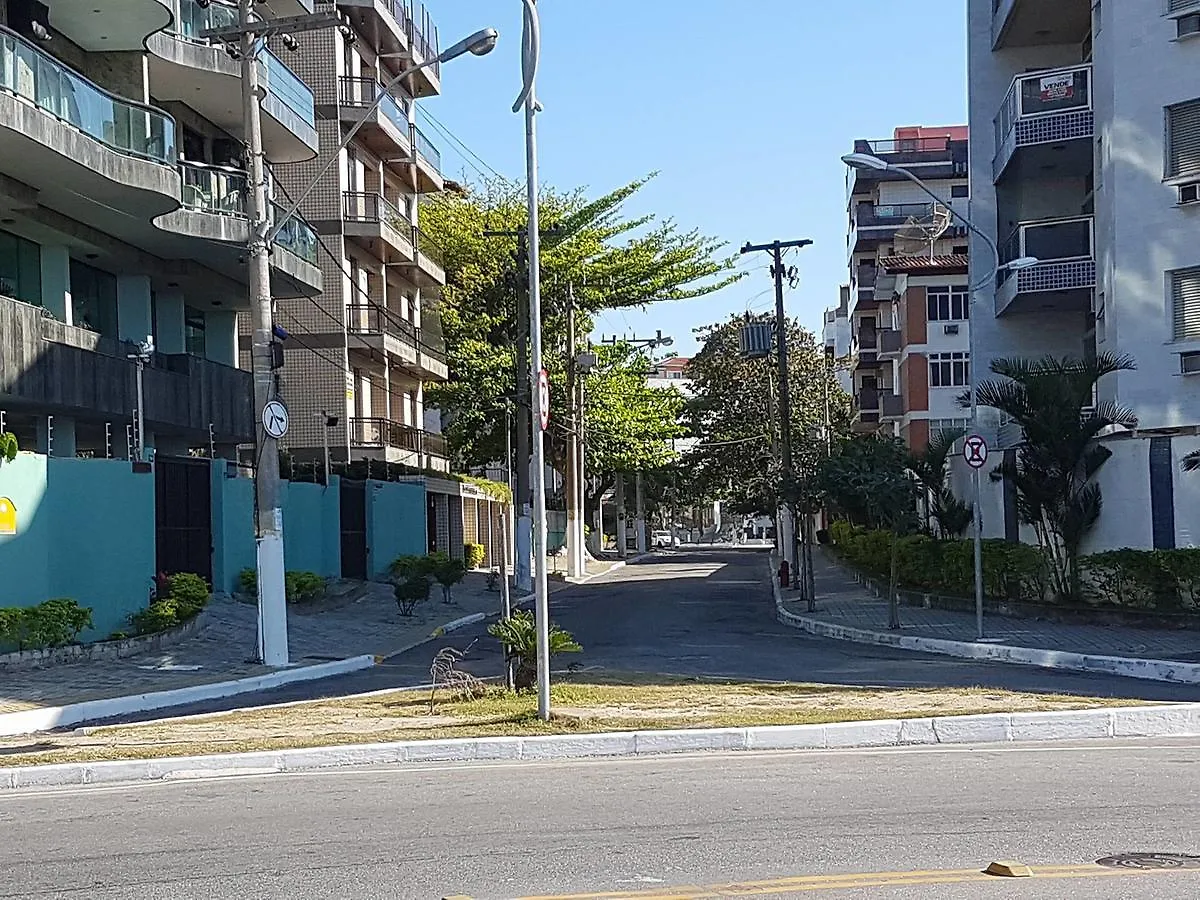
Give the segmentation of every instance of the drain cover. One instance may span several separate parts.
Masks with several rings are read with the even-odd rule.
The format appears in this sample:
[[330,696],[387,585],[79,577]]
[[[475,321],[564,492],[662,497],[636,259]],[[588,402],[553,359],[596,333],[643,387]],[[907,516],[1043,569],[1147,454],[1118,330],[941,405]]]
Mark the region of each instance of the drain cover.
[[1200,856],[1177,854],[1153,853],[1125,853],[1106,857],[1096,860],[1097,864],[1105,867],[1147,870],[1172,869],[1200,869]]

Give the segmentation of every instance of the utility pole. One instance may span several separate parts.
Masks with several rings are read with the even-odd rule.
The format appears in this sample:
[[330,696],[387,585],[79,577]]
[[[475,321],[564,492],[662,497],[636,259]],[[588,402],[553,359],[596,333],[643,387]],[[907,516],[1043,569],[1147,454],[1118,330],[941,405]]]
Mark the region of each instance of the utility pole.
[[802,248],[812,244],[811,240],[804,239],[789,241],[775,241],[768,244],[753,245],[748,242],[741,250],[742,254],[767,250],[772,254],[773,262],[771,270],[775,282],[777,359],[779,383],[779,396],[778,400],[783,471],[783,493],[785,506],[788,516],[785,547],[785,557],[789,563],[795,583],[799,582],[796,525],[799,520],[794,471],[791,432],[791,408],[788,372],[787,323],[784,301],[784,283],[783,250],[790,248]]
[[580,464],[580,447],[581,410],[577,403],[577,392],[576,339],[575,302],[573,283],[568,283],[566,321],[567,328],[566,343],[566,386],[570,418],[567,445],[566,478],[566,505],[567,509],[566,540],[568,577],[582,577],[583,549],[580,545],[581,529],[583,511],[581,502],[582,490]]
[[136,352],[128,355],[128,358],[135,362],[136,368],[136,438],[137,444],[136,457],[137,461],[142,462],[146,461],[145,445],[144,409],[144,367],[150,363],[154,352],[153,335],[147,335],[146,340],[138,344]]

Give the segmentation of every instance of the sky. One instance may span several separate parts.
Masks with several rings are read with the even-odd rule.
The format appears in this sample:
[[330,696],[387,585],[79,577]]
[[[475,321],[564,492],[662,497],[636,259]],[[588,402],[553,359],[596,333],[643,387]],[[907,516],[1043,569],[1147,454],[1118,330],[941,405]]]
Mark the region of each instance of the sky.
[[[819,334],[824,309],[837,304],[839,285],[847,281],[845,172],[839,156],[852,151],[855,138],[888,139],[896,125],[948,125],[966,122],[965,4],[958,0],[859,0],[850,6],[807,0],[539,0],[543,42],[537,94],[545,109],[537,118],[540,180],[561,190],[583,187],[594,197],[656,171],[659,175],[625,205],[628,216],[651,214],[721,240],[728,255],[738,255],[743,244],[805,238],[814,245],[790,254],[787,263],[799,268],[799,284],[784,295],[788,313]],[[489,57],[462,57],[442,67],[442,95],[419,103],[437,121],[420,124],[441,150],[445,176],[471,182],[490,170],[522,183],[525,176],[524,116],[511,111],[520,88],[521,0],[425,0],[444,47],[487,25],[499,29],[500,41]],[[768,311],[774,301],[767,254],[757,252],[736,262],[747,278],[704,298],[607,313],[598,319],[593,341],[604,335],[649,337],[659,329],[676,340],[671,352],[689,356],[697,349],[693,329],[748,310]]]

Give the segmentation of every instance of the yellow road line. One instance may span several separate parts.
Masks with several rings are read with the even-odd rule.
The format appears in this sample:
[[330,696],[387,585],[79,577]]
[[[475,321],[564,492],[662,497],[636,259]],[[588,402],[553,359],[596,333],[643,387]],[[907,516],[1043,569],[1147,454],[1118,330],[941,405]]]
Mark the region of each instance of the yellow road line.
[[[984,873],[980,868],[959,870],[930,870],[798,876],[768,880],[706,885],[683,885],[643,890],[530,896],[518,900],[720,900],[733,897],[775,895],[815,891],[847,890],[853,888],[961,883],[1008,880]],[[1163,869],[1155,870],[1117,869],[1090,864],[1032,867],[1033,877],[1047,879],[1070,879],[1174,873],[1200,875],[1200,870]]]

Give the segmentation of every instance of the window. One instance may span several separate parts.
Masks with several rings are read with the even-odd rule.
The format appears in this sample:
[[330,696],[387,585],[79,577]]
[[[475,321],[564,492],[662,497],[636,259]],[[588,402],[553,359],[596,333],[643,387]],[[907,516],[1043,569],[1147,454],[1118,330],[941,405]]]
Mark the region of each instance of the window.
[[1171,295],[1173,322],[1173,339],[1179,341],[1200,340],[1200,266],[1187,269],[1174,271],[1168,274]]
[[202,357],[206,356],[206,330],[204,313],[191,307],[185,307],[185,332],[184,337],[186,354]]
[[1177,37],[1182,38],[1200,34],[1200,13],[1184,16],[1177,20]]
[[969,186],[966,184],[961,184],[951,186],[951,198],[965,198],[969,197]]
[[955,255],[968,255],[969,251],[969,245],[954,245],[951,252]]
[[42,305],[40,246],[23,238],[4,232],[0,232],[0,296],[7,296],[37,305]]
[[930,354],[930,387],[961,387],[969,385],[969,355],[964,352]]
[[1198,99],[1166,108],[1167,156],[1166,177],[1171,178],[1196,174],[1200,174],[1200,99]]
[[961,321],[969,319],[969,288],[965,284],[956,286],[936,286],[927,288],[927,319],[932,322],[939,321]]
[[118,337],[116,276],[71,259],[70,276],[73,313],[73,320],[75,324],[106,336]]

